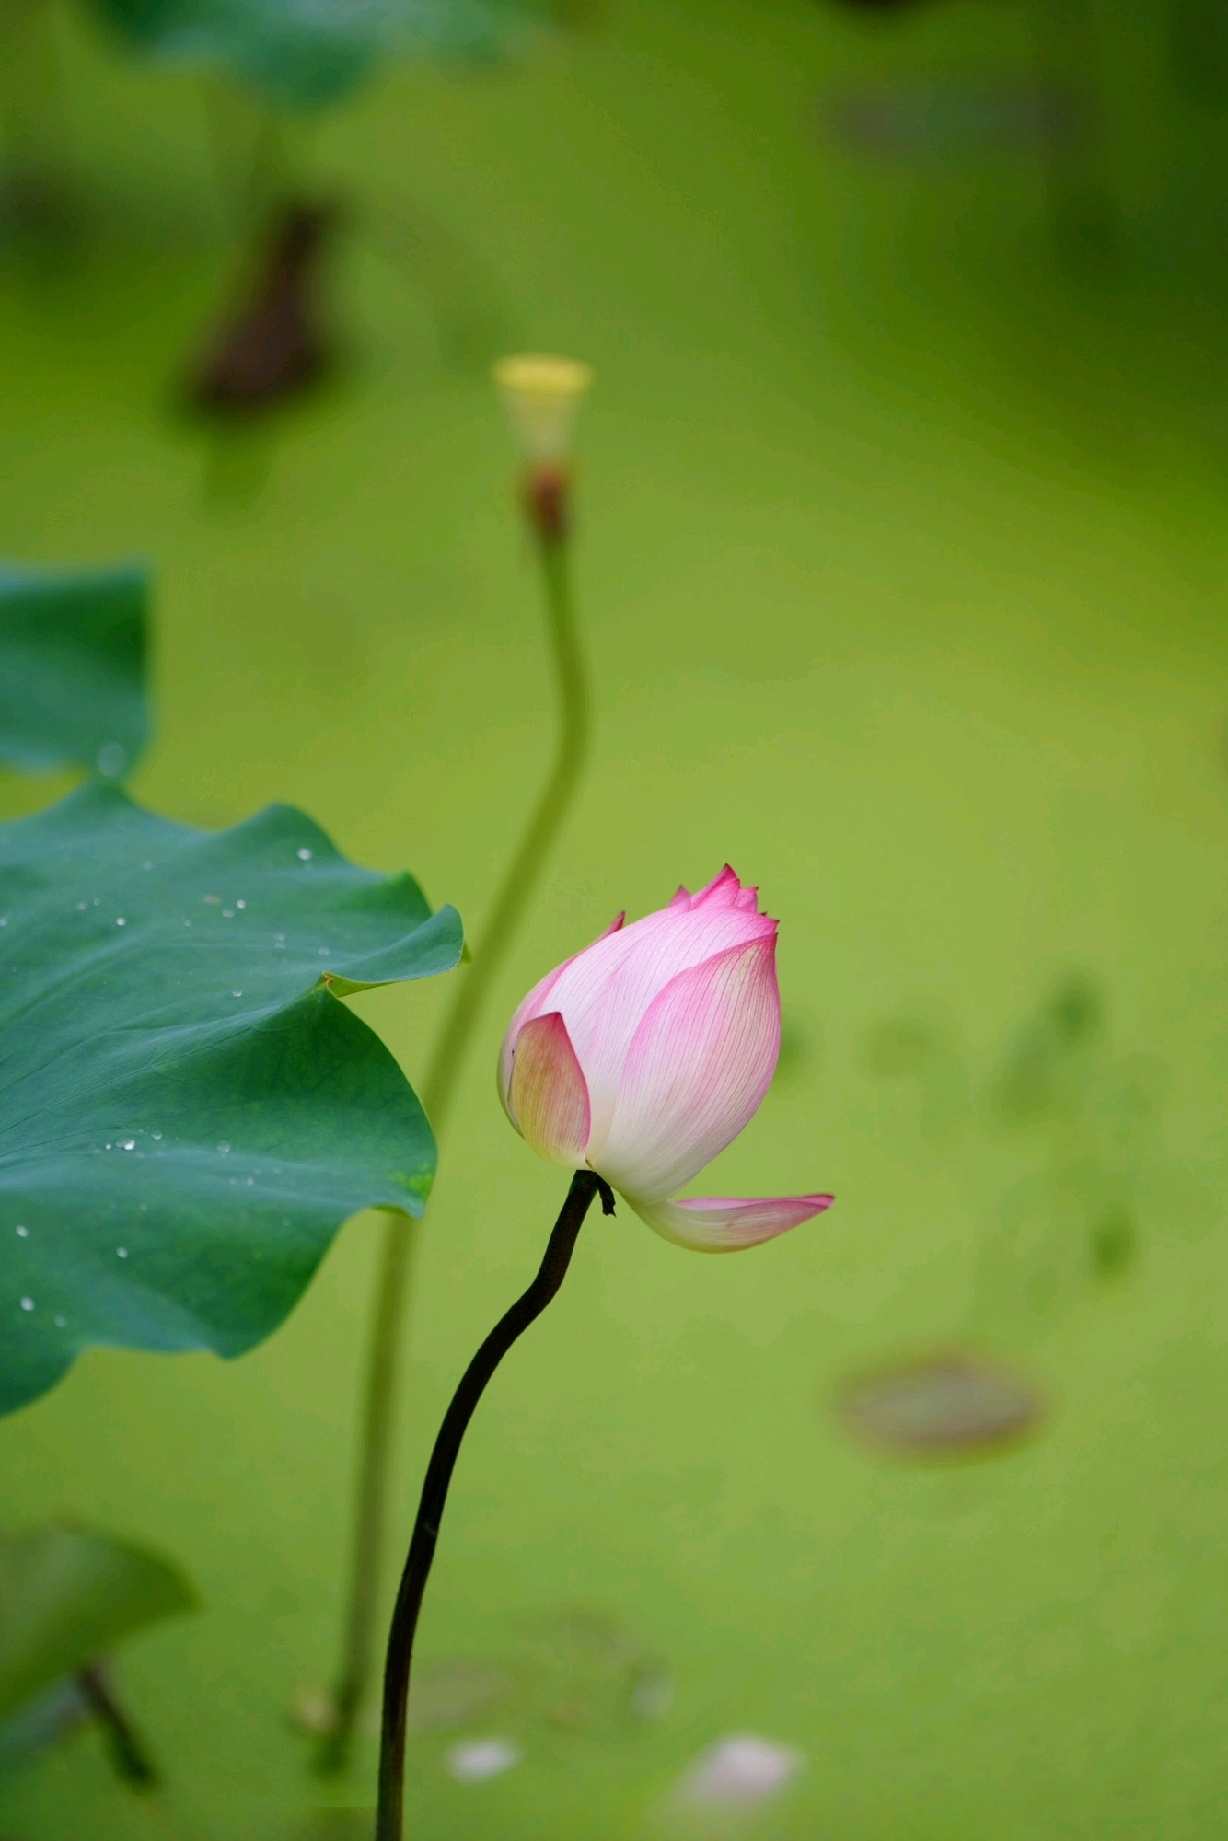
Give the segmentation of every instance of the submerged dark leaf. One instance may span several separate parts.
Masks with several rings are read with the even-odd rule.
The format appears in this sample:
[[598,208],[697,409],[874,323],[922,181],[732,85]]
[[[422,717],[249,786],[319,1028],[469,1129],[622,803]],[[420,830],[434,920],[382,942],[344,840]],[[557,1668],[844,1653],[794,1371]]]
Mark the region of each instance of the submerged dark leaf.
[[1028,1382],[999,1363],[971,1351],[943,1351],[891,1364],[846,1380],[834,1402],[839,1419],[857,1440],[884,1455],[916,1461],[989,1455],[1015,1444],[1037,1429],[1045,1413],[1042,1401]]
[[0,1410],[12,1410],[47,1390],[90,1343],[237,1355],[273,1331],[297,1301],[342,1221],[365,1206],[420,1214],[435,1170],[434,1140],[417,1100],[389,1052],[335,995],[436,973],[457,963],[462,933],[453,909],[432,913],[410,876],[383,876],[349,865],[315,824],[294,808],[274,807],[227,832],[207,833],[155,817],[103,782],[92,782],[44,814],[0,827],[0,1022],[6,1049],[0,1096]]
[[1102,1041],[1107,1007],[1096,983],[1084,973],[1072,973],[1054,988],[1021,1031],[1007,1057],[994,1091],[995,1108],[1006,1124],[1020,1125],[1074,1114],[1081,1105],[1088,1055]]

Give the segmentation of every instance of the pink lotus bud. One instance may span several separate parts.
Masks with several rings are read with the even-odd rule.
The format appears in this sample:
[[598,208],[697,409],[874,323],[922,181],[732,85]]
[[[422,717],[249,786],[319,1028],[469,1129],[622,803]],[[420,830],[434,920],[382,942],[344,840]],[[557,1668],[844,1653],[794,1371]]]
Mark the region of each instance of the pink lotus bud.
[[500,1091],[511,1122],[538,1154],[569,1169],[591,1168],[619,1191],[647,1224],[670,1240],[705,1252],[733,1251],[771,1238],[827,1209],[832,1197],[670,1199],[738,1135],[759,1107],[775,1070],[780,1044],[780,1005],[775,963],[777,922],[758,912],[758,890],[744,887],[728,865],[713,882],[693,896],[681,887],[669,906],[625,927],[621,914],[604,936],[542,979],[519,1006],[507,1031],[500,1062]]

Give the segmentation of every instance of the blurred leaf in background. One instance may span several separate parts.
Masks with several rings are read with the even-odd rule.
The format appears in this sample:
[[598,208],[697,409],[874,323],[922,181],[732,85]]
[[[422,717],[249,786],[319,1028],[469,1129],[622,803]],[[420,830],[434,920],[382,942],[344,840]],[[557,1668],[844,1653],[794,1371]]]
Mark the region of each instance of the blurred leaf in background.
[[0,1128],[0,1411],[11,1411],[49,1389],[89,1344],[240,1354],[274,1330],[300,1297],[342,1221],[367,1206],[420,1215],[435,1169],[434,1139],[413,1091],[376,1035],[340,1002],[337,995],[450,969],[461,953],[461,923],[450,907],[433,914],[410,876],[387,877],[349,865],[315,824],[295,809],[277,806],[226,832],[207,833],[150,815],[109,783],[94,780],[45,813],[0,827],[2,1018],[7,1050]]
[[166,1559],[111,1536],[69,1523],[56,1523],[0,1537],[0,1722],[6,1723],[40,1697],[112,1651],[120,1643],[146,1626],[197,1608],[197,1595],[182,1573]]
[[90,570],[31,568],[0,564],[0,759],[23,771],[45,771],[71,764],[117,778],[128,773],[146,745],[150,730],[147,684],[149,578],[145,568],[135,563]]

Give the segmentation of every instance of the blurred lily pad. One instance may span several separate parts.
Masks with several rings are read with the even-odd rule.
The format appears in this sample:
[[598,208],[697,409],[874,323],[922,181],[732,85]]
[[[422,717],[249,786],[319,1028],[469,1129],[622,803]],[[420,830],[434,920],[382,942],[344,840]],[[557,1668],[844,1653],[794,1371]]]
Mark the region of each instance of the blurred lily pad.
[[147,1626],[196,1608],[198,1598],[182,1573],[164,1558],[107,1535],[63,1522],[0,1537],[0,1721],[9,1719]]
[[1001,1363],[969,1350],[943,1350],[886,1364],[847,1379],[836,1393],[835,1408],[840,1421],[856,1440],[882,1455],[915,1462],[988,1456],[1018,1444],[1038,1429],[1045,1415],[1045,1404],[1030,1382]]
[[455,1659],[425,1664],[415,1672],[410,1696],[409,1725],[411,1730],[444,1732],[458,1729],[484,1717],[507,1701],[514,1685],[507,1672],[483,1662]]
[[213,834],[167,821],[137,807],[117,786],[94,780],[43,814],[0,827],[0,1022],[6,1046],[0,1126],[0,1411],[10,1411],[45,1392],[89,1344],[239,1354],[273,1331],[298,1299],[343,1220],[367,1206],[420,1215],[435,1170],[434,1140],[416,1097],[380,1039],[336,998],[341,994],[445,971],[459,959],[462,929],[452,908],[432,914],[412,877],[379,875],[347,864],[317,825],[295,809],[277,806],[230,830]]
[[584,1733],[662,1717],[672,1701],[672,1678],[660,1658],[647,1651],[635,1632],[616,1617],[602,1611],[577,1608],[549,1614],[530,1627],[522,1644],[520,1670],[527,1713],[564,1732]]
[[509,49],[542,12],[531,0],[96,0],[103,17],[130,46],[162,64],[223,67],[258,89],[277,105],[314,108],[334,104],[368,76],[386,56],[396,53],[457,56],[489,60]]
[[43,771],[74,764],[115,778],[127,774],[147,743],[150,725],[146,694],[148,575],[142,565],[128,564],[97,570],[58,570],[0,565],[0,759],[24,771]]

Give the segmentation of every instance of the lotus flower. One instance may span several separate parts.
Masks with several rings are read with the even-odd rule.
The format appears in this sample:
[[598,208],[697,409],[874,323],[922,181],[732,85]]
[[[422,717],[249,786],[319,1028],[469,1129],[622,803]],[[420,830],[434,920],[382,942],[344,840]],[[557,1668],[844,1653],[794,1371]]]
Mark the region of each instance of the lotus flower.
[[671,1199],[741,1132],[758,1108],[772,1079],[780,1048],[780,1005],[775,963],[777,922],[758,912],[758,892],[727,868],[694,896],[681,887],[669,906],[625,927],[622,914],[600,939],[548,974],[525,998],[512,1018],[500,1057],[500,1090],[510,1121],[538,1154],[568,1169],[590,1168],[621,1193],[646,1224],[668,1239],[702,1252],[734,1251],[772,1238],[828,1208],[832,1196]]

